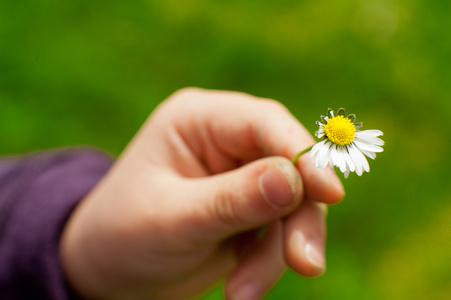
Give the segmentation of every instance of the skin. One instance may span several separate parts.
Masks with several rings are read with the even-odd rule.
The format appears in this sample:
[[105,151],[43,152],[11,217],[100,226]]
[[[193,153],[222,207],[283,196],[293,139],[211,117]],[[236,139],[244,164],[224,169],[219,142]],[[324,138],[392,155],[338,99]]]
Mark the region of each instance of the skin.
[[314,144],[314,139],[283,105],[273,100],[254,97],[243,93],[186,88],[174,93],[154,111],[105,177],[81,203],[72,215],[63,233],[61,244],[61,258],[63,270],[70,285],[82,298],[90,299],[185,299],[197,296],[225,277],[225,298],[246,300],[261,299],[279,279],[287,266],[304,276],[318,276],[325,271],[324,251],[326,238],[325,216],[327,212],[326,204],[338,203],[344,196],[343,187],[335,174],[328,169],[317,170],[307,155],[302,156],[295,166],[289,161],[296,153]]

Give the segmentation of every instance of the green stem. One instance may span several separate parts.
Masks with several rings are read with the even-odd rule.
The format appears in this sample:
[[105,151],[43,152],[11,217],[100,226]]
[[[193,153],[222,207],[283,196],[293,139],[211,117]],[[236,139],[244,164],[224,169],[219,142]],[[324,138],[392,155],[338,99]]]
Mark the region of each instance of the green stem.
[[300,156],[301,156],[305,153],[310,151],[311,150],[313,146],[310,147],[300,152],[293,157],[292,162],[295,165],[297,162]]

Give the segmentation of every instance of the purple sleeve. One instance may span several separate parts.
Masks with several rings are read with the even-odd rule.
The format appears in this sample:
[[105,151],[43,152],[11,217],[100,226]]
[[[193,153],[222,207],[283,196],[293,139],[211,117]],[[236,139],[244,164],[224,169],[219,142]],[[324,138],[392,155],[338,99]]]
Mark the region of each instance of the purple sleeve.
[[84,198],[87,194],[105,174],[112,163],[112,159],[104,154],[93,149],[69,149],[32,154],[21,157],[0,160],[0,299],[9,300],[43,299],[56,300],[75,299],[67,287],[61,270],[59,258],[59,241],[62,230],[70,214],[80,200]]

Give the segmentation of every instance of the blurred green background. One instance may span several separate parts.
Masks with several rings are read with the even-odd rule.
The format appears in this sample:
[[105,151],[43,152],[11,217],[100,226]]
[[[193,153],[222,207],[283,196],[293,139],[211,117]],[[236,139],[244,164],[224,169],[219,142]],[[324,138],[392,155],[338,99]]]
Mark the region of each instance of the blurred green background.
[[[451,202],[449,150],[451,146],[451,1],[389,0],[322,0],[280,1],[210,0],[150,1],[1,0],[0,5],[0,155],[78,144],[91,144],[118,155],[156,105],[177,89],[187,86],[236,90],[279,100],[313,133],[316,129],[315,122],[329,108],[344,107],[364,123],[363,129],[381,129],[384,133],[385,151],[370,163],[372,170],[360,178],[353,174],[344,183],[348,193],[345,201],[330,208],[328,221],[329,235],[327,252],[328,269],[324,276],[314,279],[303,278],[289,271],[265,299],[445,299],[451,296]],[[222,299],[221,291],[218,287],[201,299]]]

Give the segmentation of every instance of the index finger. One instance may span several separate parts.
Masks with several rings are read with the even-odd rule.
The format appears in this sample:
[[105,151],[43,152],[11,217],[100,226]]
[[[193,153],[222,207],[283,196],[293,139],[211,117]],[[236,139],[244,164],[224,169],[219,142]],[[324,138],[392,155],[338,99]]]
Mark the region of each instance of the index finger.
[[[185,114],[190,114],[193,121],[188,124],[180,118],[178,129],[188,142],[192,141],[196,144],[192,149],[198,148],[204,162],[213,166],[218,165],[218,160],[228,160],[228,163],[222,163],[217,171],[227,171],[235,166],[234,162],[239,160],[245,163],[265,156],[281,156],[291,159],[299,152],[313,145],[315,141],[311,135],[293,115],[281,103],[271,99],[260,98],[238,92],[206,90],[198,89],[189,89],[180,95],[178,103]],[[336,174],[328,169],[317,169],[307,155],[303,155],[298,161],[296,165],[304,182],[306,197],[313,200],[329,203],[336,203],[344,197],[344,189]],[[197,139],[192,138],[192,131],[199,133]]]

